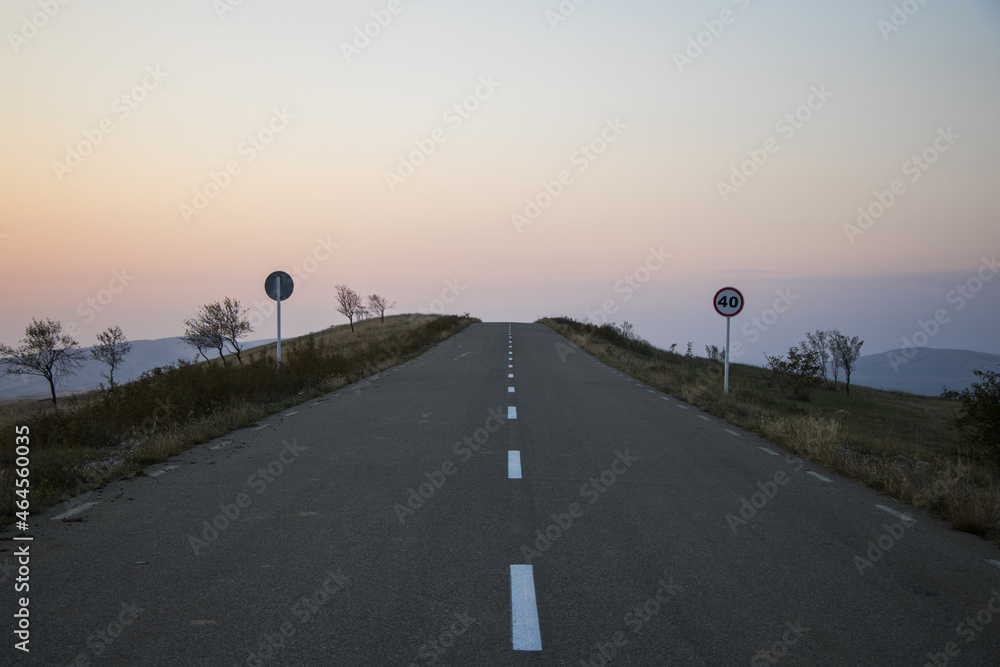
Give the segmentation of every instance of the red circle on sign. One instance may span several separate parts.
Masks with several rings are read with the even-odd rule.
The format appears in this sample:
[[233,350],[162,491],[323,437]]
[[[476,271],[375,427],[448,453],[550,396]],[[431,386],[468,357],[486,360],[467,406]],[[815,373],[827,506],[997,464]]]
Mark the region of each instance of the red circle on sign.
[[[725,317],[733,317],[741,312],[745,302],[742,293],[737,289],[733,287],[724,287],[718,291],[713,299],[713,305],[718,313]],[[726,306],[720,308],[720,301],[723,294],[728,292],[725,297],[726,301]],[[734,306],[729,305],[734,297],[738,301],[738,305]]]

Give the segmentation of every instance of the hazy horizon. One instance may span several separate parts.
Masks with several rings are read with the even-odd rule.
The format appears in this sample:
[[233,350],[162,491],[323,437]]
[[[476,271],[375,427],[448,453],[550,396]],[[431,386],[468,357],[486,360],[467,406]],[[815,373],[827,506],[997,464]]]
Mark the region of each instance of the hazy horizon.
[[66,4],[16,0],[1,6],[0,104],[0,277],[6,284],[0,342],[15,346],[33,316],[75,325],[82,347],[115,324],[132,340],[178,336],[197,306],[232,296],[261,315],[252,339],[275,336],[262,281],[275,269],[292,274],[296,292],[283,304],[282,335],[291,337],[347,321],[334,310],[333,287],[342,284],[397,301],[396,312],[467,312],[486,321],[531,321],[547,315],[634,323],[638,334],[659,346],[725,344],[725,322],[710,305],[717,288],[740,287],[747,306],[732,322],[732,340],[745,348],[734,360],[755,363],[800,341],[809,330],[836,328],[865,340],[863,355],[899,348],[915,337],[929,347],[1000,353],[999,196],[995,185],[1000,137],[1000,6],[987,0],[941,3],[847,1],[833,6],[744,0],[664,6],[654,2],[511,2],[496,6],[387,0],[339,5],[305,1],[282,5],[186,0],[158,7],[113,0]]

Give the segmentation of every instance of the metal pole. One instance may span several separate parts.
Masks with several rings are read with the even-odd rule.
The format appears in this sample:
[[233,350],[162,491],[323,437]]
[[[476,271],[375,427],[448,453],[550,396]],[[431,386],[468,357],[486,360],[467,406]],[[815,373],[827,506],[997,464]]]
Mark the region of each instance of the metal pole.
[[277,314],[277,364],[280,368],[281,358],[281,277],[279,274],[276,278]]
[[729,362],[730,354],[729,350],[730,346],[730,325],[731,317],[726,317],[727,326],[726,339],[725,364],[724,383],[724,393],[728,396],[729,376]]

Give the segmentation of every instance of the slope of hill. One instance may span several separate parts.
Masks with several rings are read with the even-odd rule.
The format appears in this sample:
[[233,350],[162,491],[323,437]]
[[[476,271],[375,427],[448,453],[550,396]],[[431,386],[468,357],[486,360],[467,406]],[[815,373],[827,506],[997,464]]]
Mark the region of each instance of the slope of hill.
[[1000,371],[1000,355],[965,350],[919,348],[906,351],[911,355],[908,359],[900,349],[881,353],[861,356],[852,375],[852,383],[880,389],[905,391],[911,393],[932,396],[940,395],[943,386],[956,390],[961,390],[968,387],[977,380],[972,371],[977,369]]
[[[115,374],[115,383],[133,380],[146,370],[174,363],[179,359],[192,360],[199,358],[195,350],[177,337],[131,341],[131,351]],[[50,395],[48,383],[44,378],[33,376],[0,375],[0,400],[23,399],[47,399]],[[96,389],[105,380],[100,373],[107,371],[107,365],[90,359],[90,348],[83,348],[88,360],[74,374],[64,378],[64,382],[56,387],[58,395],[71,394]],[[273,338],[246,342],[244,347],[249,348],[273,342]],[[217,355],[213,352],[209,352],[209,359]]]

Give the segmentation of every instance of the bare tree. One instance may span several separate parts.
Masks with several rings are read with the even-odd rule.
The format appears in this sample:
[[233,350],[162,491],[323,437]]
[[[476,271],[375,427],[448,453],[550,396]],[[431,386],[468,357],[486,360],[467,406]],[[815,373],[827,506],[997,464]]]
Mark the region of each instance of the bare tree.
[[243,347],[239,341],[252,333],[253,329],[247,317],[249,309],[241,307],[239,301],[227,297],[221,302],[211,303],[200,307],[195,316],[185,321],[185,335],[181,338],[190,345],[197,348],[200,354],[207,360],[204,349],[216,349],[223,363],[227,363],[224,356],[226,345],[230,345],[240,364],[242,364],[241,353]]
[[180,338],[189,345],[196,348],[199,354],[207,361],[210,361],[204,351],[213,348],[212,341],[206,336],[194,329],[195,325],[193,320],[185,320],[185,335]]
[[709,360],[723,362],[725,361],[726,353],[725,349],[721,349],[715,345],[705,345],[706,353]]
[[32,323],[26,327],[25,336],[17,349],[0,344],[0,362],[4,367],[4,372],[13,375],[34,375],[43,377],[48,381],[54,407],[58,408],[55,386],[63,374],[70,374],[85,362],[85,354],[79,347],[78,342],[68,335],[62,333],[62,326],[60,322],[47,319],[41,322],[33,318]]
[[385,311],[394,308],[396,304],[396,302],[389,303],[385,297],[377,294],[368,295],[368,309],[374,313],[377,313],[380,317],[382,322],[384,322]]
[[126,356],[130,351],[131,347],[119,326],[114,326],[97,335],[98,344],[91,349],[91,357],[106,364],[109,370],[106,375],[103,371],[102,376],[109,380],[109,388],[112,392],[116,386],[112,375],[121,364]]
[[836,328],[830,332],[831,336],[831,350],[837,363],[845,370],[846,393],[849,394],[850,378],[856,362],[860,356],[860,350],[864,342],[856,336],[849,338],[840,333]]
[[185,333],[182,340],[197,348],[207,362],[208,358],[204,353],[204,349],[216,349],[220,356],[225,366],[227,363],[224,356],[226,340],[225,335],[220,326],[217,315],[213,307],[219,304],[200,306],[194,317],[185,320]]
[[231,346],[240,364],[242,364],[241,353],[243,348],[239,341],[252,333],[253,329],[247,317],[248,308],[241,308],[239,301],[225,297],[224,302],[211,304],[206,307],[212,318],[214,325],[222,336],[225,342]]
[[353,289],[346,285],[336,285],[337,308],[336,311],[342,314],[349,319],[352,332],[354,331],[353,322],[358,317],[360,309],[363,309],[361,298]]
[[807,333],[807,341],[802,345],[815,353],[819,362],[822,366],[823,371],[822,376],[828,388],[836,388],[835,380],[832,385],[827,375],[827,371],[831,355],[829,350],[830,336],[830,332],[818,330],[813,333]]

